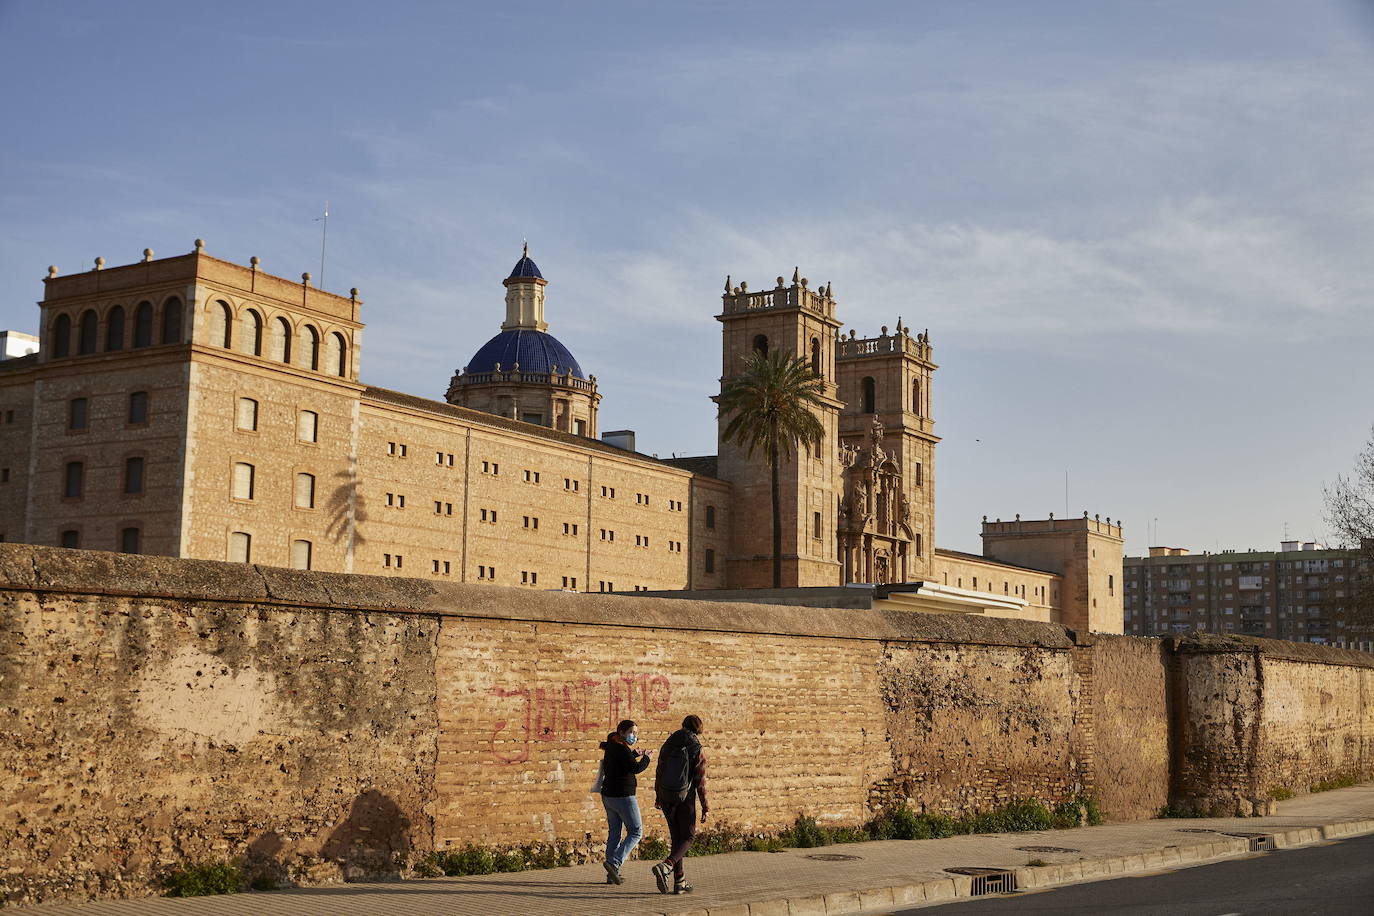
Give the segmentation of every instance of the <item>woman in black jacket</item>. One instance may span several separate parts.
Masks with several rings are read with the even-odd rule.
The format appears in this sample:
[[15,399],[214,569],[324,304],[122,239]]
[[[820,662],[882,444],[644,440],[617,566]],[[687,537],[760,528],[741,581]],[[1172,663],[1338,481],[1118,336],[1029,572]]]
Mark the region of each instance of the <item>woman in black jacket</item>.
[[609,828],[605,866],[607,873],[607,883],[623,884],[620,867],[642,838],[642,822],[636,798],[637,781],[636,775],[648,767],[652,755],[633,749],[637,739],[637,725],[631,720],[623,720],[599,747],[603,750],[601,793]]

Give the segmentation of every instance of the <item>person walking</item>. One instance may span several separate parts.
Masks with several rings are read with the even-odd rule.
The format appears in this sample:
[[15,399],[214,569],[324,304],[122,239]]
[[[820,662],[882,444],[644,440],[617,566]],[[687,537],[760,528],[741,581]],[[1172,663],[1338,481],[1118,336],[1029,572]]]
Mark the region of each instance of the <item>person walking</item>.
[[[655,806],[663,811],[669,829],[671,849],[666,860],[653,866],[651,870],[660,893],[689,894],[694,889],[685,880],[683,863],[697,830],[696,802],[700,799],[701,817],[705,821],[709,811],[706,789],[706,758],[700,740],[703,724],[699,716],[687,715],[682,722],[682,728],[670,735],[661,748],[655,778]],[[674,877],[671,892],[667,881],[670,874]]]
[[651,761],[651,754],[633,749],[637,739],[636,722],[623,719],[599,746],[603,750],[601,794],[608,821],[608,836],[604,866],[607,873],[607,883],[619,885],[625,883],[619,869],[642,838],[642,821],[636,798],[637,774],[646,769]]

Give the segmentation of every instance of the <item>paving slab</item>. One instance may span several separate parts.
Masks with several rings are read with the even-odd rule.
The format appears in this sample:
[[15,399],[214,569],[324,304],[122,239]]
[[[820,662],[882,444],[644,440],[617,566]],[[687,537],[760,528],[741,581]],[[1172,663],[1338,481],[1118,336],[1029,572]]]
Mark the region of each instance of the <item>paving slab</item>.
[[[652,916],[656,915],[765,916],[877,912],[897,906],[930,905],[968,895],[971,879],[944,871],[952,867],[994,867],[1016,871],[1022,887],[1037,887],[1207,862],[1249,854],[1249,841],[1226,832],[1271,833],[1285,846],[1374,832],[1374,783],[1280,802],[1276,815],[1254,818],[1166,819],[1043,832],[962,836],[938,840],[869,842],[841,847],[856,859],[836,862],[808,858],[825,850],[795,849],[777,853],[739,853],[687,859],[687,872],[697,891],[691,895],[667,896],[657,893],[647,862],[631,862],[624,868],[625,885],[607,886],[601,864],[509,874],[330,886],[190,899],[161,898],[17,907],[14,911],[41,916],[400,916],[505,916],[513,914]],[[1025,846],[1057,846],[1072,852],[1027,851]]]

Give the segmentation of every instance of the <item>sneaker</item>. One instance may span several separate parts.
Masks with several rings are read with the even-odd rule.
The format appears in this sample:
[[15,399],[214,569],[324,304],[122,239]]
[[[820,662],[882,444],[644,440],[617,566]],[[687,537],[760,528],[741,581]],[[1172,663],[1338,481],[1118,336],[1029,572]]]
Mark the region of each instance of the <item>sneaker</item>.
[[668,880],[674,867],[667,861],[654,865],[651,869],[654,878],[660,893],[665,894],[670,893]]
[[607,861],[603,863],[605,869],[607,873],[607,883],[619,885],[624,883],[624,880],[620,873],[619,867]]
[[679,882],[674,885],[672,892],[674,894],[688,894],[693,891],[693,887],[685,882]]

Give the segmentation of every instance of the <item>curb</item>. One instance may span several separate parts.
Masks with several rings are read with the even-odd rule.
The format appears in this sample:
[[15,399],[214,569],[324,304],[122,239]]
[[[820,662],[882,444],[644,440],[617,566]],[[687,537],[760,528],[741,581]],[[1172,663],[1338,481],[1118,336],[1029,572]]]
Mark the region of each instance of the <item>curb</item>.
[[[972,877],[953,875],[918,883],[734,904],[662,914],[657,916],[830,916],[948,901],[971,897]],[[1218,862],[1249,853],[1249,841],[1243,837],[1228,837],[1216,841],[1177,846],[1136,854],[1088,859],[1065,864],[1014,868],[1018,889],[1034,889],[1114,878],[1161,869]],[[1374,819],[1273,831],[1275,849],[1292,848],[1326,840],[1374,833]]]

